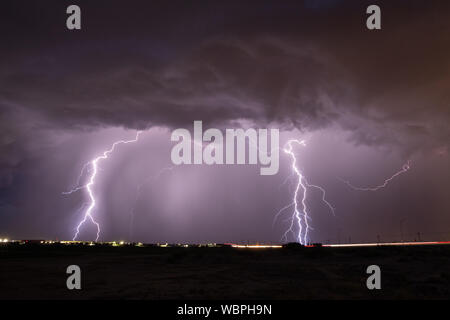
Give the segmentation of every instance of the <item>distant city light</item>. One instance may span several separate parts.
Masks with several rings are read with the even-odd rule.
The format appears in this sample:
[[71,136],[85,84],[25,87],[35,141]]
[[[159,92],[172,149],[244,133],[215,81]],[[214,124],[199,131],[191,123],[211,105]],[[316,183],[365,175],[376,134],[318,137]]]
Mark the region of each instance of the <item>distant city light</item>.
[[[167,243],[150,243],[118,241],[103,242],[85,241],[66,241],[44,240],[11,240],[7,238],[0,238],[0,244],[14,244],[25,245],[29,244],[52,245],[69,245],[92,246],[110,246],[115,247],[126,246],[172,248],[211,247],[217,248],[226,247],[248,249],[277,249],[289,247],[289,245],[277,244],[246,244],[224,243],[223,244],[211,243],[188,244],[178,243],[173,244]],[[358,247],[394,246],[433,245],[450,245],[450,241],[416,241],[412,242],[390,242],[368,243],[327,244],[316,243],[301,247],[309,248],[320,247],[335,248]]]

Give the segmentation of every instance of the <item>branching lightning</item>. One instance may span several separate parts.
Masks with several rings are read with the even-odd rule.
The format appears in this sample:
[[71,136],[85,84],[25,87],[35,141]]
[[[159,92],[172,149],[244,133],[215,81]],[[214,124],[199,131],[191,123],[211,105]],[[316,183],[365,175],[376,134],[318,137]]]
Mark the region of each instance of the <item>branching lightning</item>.
[[406,172],[410,169],[411,165],[410,159],[402,166],[401,170],[400,170],[387,179],[380,185],[373,187],[358,187],[353,185],[348,181],[340,178],[340,180],[344,182],[346,184],[351,188],[358,191],[376,191],[380,189],[385,188],[389,183],[391,181],[398,176]]
[[[83,218],[78,224],[74,235],[73,240],[76,240],[80,231],[80,229],[87,220],[89,220],[96,226],[97,230],[96,237],[95,241],[98,241],[100,234],[100,224],[94,219],[93,215],[93,211],[96,206],[97,202],[93,191],[93,187],[95,183],[98,171],[98,164],[100,160],[107,159],[117,146],[123,144],[127,144],[137,142],[142,131],[138,131],[134,139],[130,140],[120,140],[113,143],[111,147],[107,150],[103,152],[103,154],[95,158],[83,166],[79,176],[77,186],[71,190],[67,192],[63,192],[63,194],[68,195],[83,189],[86,189],[89,199],[89,205],[85,211],[84,210]],[[90,175],[87,184],[80,186],[80,182],[83,176],[85,171]]]
[[[292,213],[289,219],[289,226],[283,236],[287,240],[289,233],[294,234],[297,242],[305,245],[309,243],[309,231],[312,230],[310,223],[310,213],[307,204],[307,195],[310,188],[318,189],[322,194],[322,201],[330,210],[334,216],[335,210],[333,207],[326,199],[326,193],[324,189],[318,185],[310,184],[302,173],[298,166],[296,153],[294,151],[294,145],[302,146],[306,146],[305,140],[300,140],[292,139],[287,142],[282,150],[291,157],[291,163],[292,173],[284,183],[295,180],[295,189],[292,196],[292,202],[281,209],[276,215],[274,220],[285,211],[293,207]],[[138,141],[141,131],[138,131],[134,139],[128,140],[120,140],[113,143],[109,149],[105,151],[99,156],[86,163],[82,168],[78,178],[76,186],[72,190],[62,193],[68,195],[85,189],[89,200],[79,209],[83,210],[83,219],[77,224],[73,240],[77,240],[81,228],[88,219],[97,229],[95,242],[99,239],[101,230],[100,225],[95,219],[93,214],[97,204],[97,201],[93,190],[99,170],[99,162],[108,158],[112,154],[118,145],[125,144],[134,143]],[[130,238],[132,232],[134,217],[135,206],[140,196],[142,187],[149,182],[155,180],[165,172],[173,169],[173,167],[167,167],[159,171],[155,176],[151,176],[147,178],[137,186],[136,192],[135,203],[130,212]],[[87,174],[87,183],[83,185],[80,183]],[[390,179],[385,182],[388,183]]]
[[287,242],[289,232],[295,235],[296,241],[304,245],[309,244],[309,230],[312,229],[309,223],[310,217],[309,210],[306,203],[307,197],[307,192],[308,188],[315,188],[320,190],[322,194],[322,200],[334,215],[335,211],[333,207],[326,199],[326,192],[322,187],[308,183],[308,182],[298,167],[296,154],[295,154],[293,145],[296,144],[300,146],[306,146],[305,140],[298,140],[292,139],[287,142],[283,150],[287,154],[289,155],[292,161],[291,164],[293,175],[297,177],[297,179],[293,196],[292,202],[281,209],[278,212],[275,216],[275,220],[283,212],[292,207],[293,207],[293,211],[291,215],[289,227],[284,234],[283,237]]
[[81,185],[81,181],[84,176],[84,171],[85,173],[86,169],[89,174],[89,169],[91,165],[91,162],[89,162],[84,165],[83,166],[81,170],[74,188],[69,191],[63,192],[61,193],[64,195],[69,195],[86,187],[85,185]]

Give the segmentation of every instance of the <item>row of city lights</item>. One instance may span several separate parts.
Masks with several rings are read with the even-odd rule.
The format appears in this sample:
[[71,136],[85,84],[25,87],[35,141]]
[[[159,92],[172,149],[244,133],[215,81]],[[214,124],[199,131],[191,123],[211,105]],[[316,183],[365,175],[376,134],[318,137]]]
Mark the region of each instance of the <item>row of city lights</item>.
[[[202,244],[183,244],[179,243],[175,244],[164,243],[150,244],[145,244],[141,242],[133,243],[122,241],[103,242],[69,241],[39,240],[40,241],[32,240],[10,240],[7,238],[0,238],[0,244],[12,243],[25,244],[29,243],[50,244],[79,245],[86,245],[90,246],[101,245],[107,245],[116,247],[121,246],[133,246],[142,247],[146,246],[169,247],[182,247],[186,248],[191,247],[215,247],[228,246],[234,248],[263,249],[266,248],[283,248],[283,245],[261,244],[242,244],[226,243],[222,245],[214,243]],[[450,241],[431,241],[427,242],[396,242],[374,243],[363,243],[341,244],[326,244],[320,245],[316,244],[312,245],[307,245],[304,247],[313,247],[318,246],[339,248],[348,247],[360,247],[383,246],[401,246],[424,245],[437,245],[450,244]]]
[[133,242],[119,241],[103,242],[83,241],[69,240],[71,241],[40,240],[12,240],[4,239],[0,238],[0,243],[4,243],[9,242],[9,243],[28,244],[38,244],[49,245],[53,244],[74,245],[84,245],[93,246],[97,245],[118,246],[133,246],[142,247],[146,246],[169,247],[214,247],[221,245],[216,243],[198,244],[183,244],[179,243],[173,244],[165,243],[149,244],[145,244],[141,242]]

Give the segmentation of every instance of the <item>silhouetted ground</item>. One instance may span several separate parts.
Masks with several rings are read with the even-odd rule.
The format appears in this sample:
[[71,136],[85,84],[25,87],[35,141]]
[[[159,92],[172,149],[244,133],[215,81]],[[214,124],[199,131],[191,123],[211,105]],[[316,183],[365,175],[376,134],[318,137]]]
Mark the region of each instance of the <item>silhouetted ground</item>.
[[[365,248],[326,248],[260,249],[205,248],[111,247],[63,246],[0,246],[0,299],[80,299],[109,299],[114,298],[135,299],[411,299],[435,298],[447,300],[450,296],[450,246],[377,247]],[[80,265],[82,272],[82,290],[69,291],[66,287],[66,267],[72,264]],[[369,291],[366,287],[366,267],[372,264],[380,265],[382,273],[382,289]]]

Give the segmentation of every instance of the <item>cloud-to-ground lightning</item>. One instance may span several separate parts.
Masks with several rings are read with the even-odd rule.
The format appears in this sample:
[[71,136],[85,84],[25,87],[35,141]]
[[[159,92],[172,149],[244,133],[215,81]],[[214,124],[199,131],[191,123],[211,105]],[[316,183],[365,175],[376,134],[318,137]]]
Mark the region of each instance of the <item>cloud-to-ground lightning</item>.
[[100,234],[100,224],[94,219],[93,215],[93,211],[96,206],[97,202],[94,194],[93,187],[95,183],[98,171],[98,165],[99,161],[103,160],[108,158],[110,154],[114,151],[117,146],[123,144],[127,144],[137,142],[142,131],[137,131],[135,138],[130,140],[121,140],[114,142],[110,148],[102,153],[101,155],[93,159],[83,166],[79,177],[78,182],[82,180],[83,172],[87,170],[89,175],[88,182],[84,185],[78,184],[75,188],[70,191],[62,193],[67,195],[73,193],[82,189],[86,189],[89,199],[89,205],[85,211],[84,210],[83,218],[78,224],[74,235],[73,240],[76,240],[80,231],[80,229],[83,225],[88,219],[96,226],[97,232],[95,241],[98,241]]
[[[308,224],[308,214],[305,201],[306,195],[306,186],[304,185],[303,176],[299,170],[297,166],[297,159],[293,151],[292,143],[296,143],[302,146],[305,146],[305,142],[296,140],[289,140],[285,149],[284,147],[284,152],[290,155],[292,159],[292,171],[296,174],[297,178],[297,182],[293,198],[294,210],[289,229],[287,230],[285,234],[293,231],[295,221],[297,222],[298,230],[297,237],[297,241],[302,244],[306,244],[307,237],[309,225]],[[301,202],[303,207],[301,212],[299,211],[298,198],[298,194],[301,187],[303,195],[302,194]],[[304,219],[305,229],[304,236],[302,241],[302,214]]]
[[358,187],[353,185],[348,181],[340,178],[340,180],[344,182],[346,184],[351,188],[358,191],[376,191],[380,189],[385,188],[389,183],[391,181],[398,176],[406,172],[410,169],[411,165],[411,163],[409,159],[402,167],[401,169],[390,177],[385,180],[382,184],[372,187]]
[[[305,245],[309,243],[309,231],[311,230],[309,209],[307,205],[307,193],[308,189],[313,188],[318,189],[322,194],[322,200],[334,215],[334,208],[326,199],[326,194],[324,189],[317,185],[309,183],[299,168],[296,154],[294,151],[294,145],[303,146],[307,146],[304,140],[291,139],[285,145],[282,151],[290,156],[292,173],[284,183],[291,179],[296,181],[291,203],[284,207],[276,214],[275,219],[283,212],[293,206],[293,211],[290,219],[290,223],[289,227],[283,236],[287,241],[288,233],[296,234],[295,241]],[[97,232],[95,241],[98,241],[101,232],[100,225],[94,217],[93,212],[97,205],[97,201],[93,190],[99,170],[99,161],[107,159],[112,154],[118,145],[125,144],[134,143],[138,141],[141,131],[138,131],[134,139],[128,140],[120,140],[113,143],[109,149],[87,163],[83,166],[79,175],[76,186],[72,190],[62,193],[67,195],[85,189],[88,196],[88,201],[81,209],[84,211],[82,220],[77,225],[73,240],[76,240],[84,223],[88,220],[97,227]],[[129,237],[131,237],[134,220],[135,206],[140,196],[142,188],[145,184],[157,179],[165,172],[171,170],[175,167],[167,167],[160,170],[155,176],[150,176],[142,181],[137,187],[135,201],[130,213]],[[87,174],[87,183],[83,185],[80,183]],[[194,140],[194,144],[199,143]]]
[[307,192],[308,188],[315,188],[320,190],[322,194],[322,200],[334,215],[334,208],[326,199],[326,195],[325,191],[322,187],[309,183],[298,167],[296,155],[294,151],[294,144],[301,146],[306,146],[305,140],[300,140],[290,139],[282,150],[291,157],[291,166],[293,173],[297,178],[296,184],[291,203],[279,210],[275,217],[275,219],[283,212],[293,206],[293,211],[290,219],[290,223],[289,227],[284,234],[283,237],[287,242],[287,237],[289,233],[296,234],[296,241],[304,245],[308,244],[309,241],[308,234],[311,227],[308,221],[310,218],[309,210],[306,203],[307,197]]

